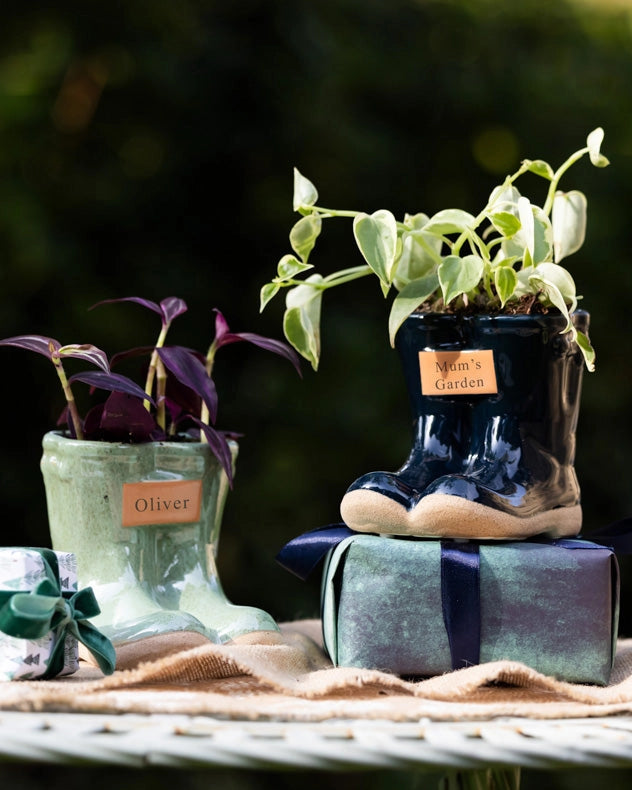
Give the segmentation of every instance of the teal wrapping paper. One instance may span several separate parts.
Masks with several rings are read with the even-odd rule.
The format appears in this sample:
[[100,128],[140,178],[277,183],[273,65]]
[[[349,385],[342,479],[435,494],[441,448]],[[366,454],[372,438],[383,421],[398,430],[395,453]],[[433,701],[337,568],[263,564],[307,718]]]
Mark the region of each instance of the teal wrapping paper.
[[[480,663],[501,660],[517,660],[544,674],[566,681],[607,685],[615,653],[618,619],[618,565],[613,551],[585,540],[564,541],[573,548],[538,542],[480,542],[480,619],[472,612],[472,628],[480,628]],[[322,595],[323,639],[334,665],[379,669],[400,675],[427,677],[453,670],[450,646],[444,618],[441,577],[441,545],[440,541],[364,535],[355,535],[344,540],[328,556],[323,574]]]

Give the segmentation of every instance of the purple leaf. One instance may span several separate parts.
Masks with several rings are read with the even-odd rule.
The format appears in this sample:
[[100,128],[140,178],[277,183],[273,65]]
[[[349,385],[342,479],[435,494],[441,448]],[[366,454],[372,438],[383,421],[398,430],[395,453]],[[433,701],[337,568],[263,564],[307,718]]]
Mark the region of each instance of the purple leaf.
[[188,308],[184,300],[174,297],[167,297],[161,301],[160,306],[164,320],[168,325],[178,316],[186,312]]
[[216,347],[220,347],[223,343],[223,337],[230,332],[228,324],[224,316],[219,309],[215,308],[212,310],[216,313],[215,322],[215,343]]
[[100,368],[108,374],[110,368],[107,356],[102,350],[92,345],[86,344],[80,345],[76,344],[64,345],[56,351],[57,355],[60,356],[76,358],[88,361]]
[[124,441],[134,443],[152,441],[157,427],[155,421],[151,414],[145,409],[140,400],[120,392],[113,392],[108,398],[104,404],[99,425],[102,435],[107,440]]
[[35,335],[24,335],[20,336],[16,336],[0,340],[0,346],[10,346],[32,351],[41,354],[51,360],[53,357],[53,352],[57,352],[61,348],[61,344],[55,339],[43,336]]
[[301,376],[301,372],[299,358],[292,348],[283,342],[252,333],[231,333],[229,332],[222,335],[220,342],[216,344],[218,349],[224,345],[239,342],[248,342],[285,358],[289,360]]
[[107,373],[100,371],[84,371],[76,374],[70,377],[69,382],[79,381],[88,385],[96,388],[114,392],[124,393],[140,400],[147,400],[154,405],[152,398],[148,397],[142,388],[130,379],[117,373]]
[[205,424],[200,420],[191,416],[189,417],[204,433],[211,450],[220,463],[227,476],[230,487],[233,488],[233,465],[232,456],[226,435],[222,432],[217,430],[211,426]]
[[122,297],[113,299],[103,300],[93,305],[90,309],[104,304],[108,304],[124,302],[131,302],[139,304],[161,316],[162,325],[165,326],[171,323],[173,319],[187,310],[187,306],[184,301],[176,297],[168,297],[162,300],[160,304],[154,302],[140,297]]
[[214,383],[207,373],[204,365],[195,352],[180,346],[171,346],[157,349],[160,357],[166,368],[175,376],[178,381],[191,389],[202,398],[208,409],[211,422],[216,422],[218,398]]

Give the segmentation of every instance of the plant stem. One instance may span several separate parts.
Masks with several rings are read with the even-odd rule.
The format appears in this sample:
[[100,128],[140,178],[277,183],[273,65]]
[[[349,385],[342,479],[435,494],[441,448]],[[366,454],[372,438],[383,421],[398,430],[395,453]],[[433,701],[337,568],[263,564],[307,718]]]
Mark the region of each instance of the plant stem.
[[[205,366],[207,374],[211,379],[214,365],[215,355],[217,350],[216,341],[214,340],[211,344],[207,352]],[[208,408],[206,404],[202,402],[200,417],[201,422],[205,425],[208,425],[210,421],[210,417]],[[200,439],[201,443],[205,443],[208,441],[204,432],[200,430]]]
[[272,282],[276,282],[283,287],[307,286],[317,290],[326,290],[331,287],[358,279],[369,275],[373,273],[371,269],[368,265],[363,265],[336,272],[327,276],[320,282],[310,282],[306,280],[289,279],[285,280],[276,279]]
[[317,206],[309,206],[310,210],[317,212],[323,215],[327,215],[333,217],[350,217],[354,218],[363,212],[348,210],[337,210],[325,208]]
[[77,408],[73,393],[65,373],[61,360],[58,356],[53,355],[52,360],[61,383],[67,403],[69,413],[76,439],[83,440],[84,436],[81,424],[81,420]]
[[544,213],[548,216],[552,209],[553,202],[561,177],[570,167],[587,153],[589,152],[588,146],[575,153],[561,165],[555,173],[548,190],[547,197],[543,209]]
[[[145,392],[148,396],[151,396],[154,380],[159,362],[159,358],[157,349],[163,346],[170,326],[170,324],[164,324],[161,329],[159,336],[152,353],[146,379]],[[143,403],[147,411],[150,411],[151,407],[149,400],[145,400]],[[164,411],[163,413],[163,421],[164,419]]]
[[156,369],[156,421],[159,427],[165,430],[166,426],[166,417],[165,400],[167,376],[166,369],[157,354]]

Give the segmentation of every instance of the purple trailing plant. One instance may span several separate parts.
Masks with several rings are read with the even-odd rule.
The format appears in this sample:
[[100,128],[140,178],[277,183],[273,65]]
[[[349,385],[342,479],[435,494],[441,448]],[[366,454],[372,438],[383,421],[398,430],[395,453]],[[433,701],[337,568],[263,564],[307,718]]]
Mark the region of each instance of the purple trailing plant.
[[[161,320],[161,329],[155,345],[135,348],[115,354],[110,361],[104,351],[92,345],[63,345],[52,338],[35,335],[23,335],[0,340],[0,346],[12,346],[39,353],[52,361],[64,391],[66,406],[58,422],[60,426],[65,424],[71,436],[79,440],[113,441],[135,443],[191,439],[207,443],[223,467],[232,486],[232,458],[228,441],[237,435],[217,429],[218,399],[213,374],[216,353],[224,346],[239,342],[247,342],[288,359],[300,373],[299,356],[284,342],[252,333],[236,333],[231,331],[222,313],[215,308],[215,335],[206,354],[181,346],[166,344],[167,335],[174,319],[188,310],[183,299],[169,297],[158,303],[138,297],[124,297],[102,301],[93,306],[123,302],[134,302],[158,314]],[[92,407],[83,420],[79,414],[71,387],[76,381],[86,384],[92,389],[106,390],[110,393],[105,401]],[[144,388],[126,376],[112,372],[112,367],[126,358],[150,356]],[[63,363],[65,358],[76,358],[94,365],[97,369],[79,372],[67,378]]]

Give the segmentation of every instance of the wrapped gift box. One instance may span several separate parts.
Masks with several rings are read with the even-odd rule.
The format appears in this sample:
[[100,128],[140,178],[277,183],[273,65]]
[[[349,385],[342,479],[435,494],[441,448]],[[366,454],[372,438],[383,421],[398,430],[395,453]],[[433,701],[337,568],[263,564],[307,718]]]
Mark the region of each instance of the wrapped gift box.
[[[13,548],[0,548],[0,599],[6,604],[11,594],[33,592],[40,583],[53,576],[61,592],[72,592],[77,590],[76,558],[74,554],[43,549]],[[14,637],[0,631],[0,680],[35,679],[45,674],[49,659],[56,644],[57,635],[52,631],[37,639],[26,639]],[[78,668],[78,643],[76,638],[67,633],[64,644],[64,661],[62,675],[73,674]]]
[[378,669],[405,676],[432,676],[475,663],[507,659],[521,662],[540,672],[567,681],[604,685],[608,682],[614,658],[618,623],[618,565],[613,550],[582,540],[499,542],[462,542],[388,537],[359,534],[347,538],[329,552],[323,577],[322,612],[325,645],[335,665]]

